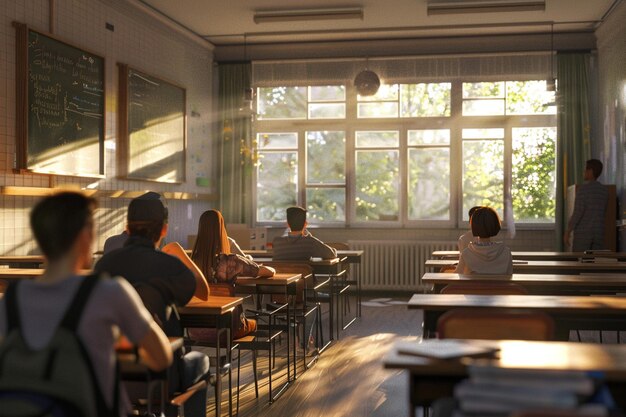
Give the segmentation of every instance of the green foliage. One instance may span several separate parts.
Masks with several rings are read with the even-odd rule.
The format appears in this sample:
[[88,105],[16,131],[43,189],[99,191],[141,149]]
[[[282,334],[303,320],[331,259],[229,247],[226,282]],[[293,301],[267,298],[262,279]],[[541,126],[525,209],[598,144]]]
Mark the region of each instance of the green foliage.
[[514,137],[512,161],[512,194],[513,206],[516,219],[523,222],[546,222],[554,220],[556,205],[555,201],[556,145],[556,128],[529,128],[527,129],[514,129]]

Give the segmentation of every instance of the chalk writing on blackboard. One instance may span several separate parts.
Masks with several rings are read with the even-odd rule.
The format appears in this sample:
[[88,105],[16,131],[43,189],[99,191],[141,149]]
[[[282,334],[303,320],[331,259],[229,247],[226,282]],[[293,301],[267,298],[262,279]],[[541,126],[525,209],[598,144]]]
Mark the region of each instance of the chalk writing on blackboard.
[[185,182],[185,158],[186,112],[185,89],[174,84],[125,66],[121,65],[120,78],[124,77],[127,82],[127,90],[120,93],[120,97],[126,97],[127,102],[120,106],[120,111],[126,110],[127,124],[127,169],[126,178],[175,183]]
[[99,176],[103,175],[104,114],[104,59],[98,56],[32,30],[28,31],[28,103],[27,168],[33,171],[72,175]]

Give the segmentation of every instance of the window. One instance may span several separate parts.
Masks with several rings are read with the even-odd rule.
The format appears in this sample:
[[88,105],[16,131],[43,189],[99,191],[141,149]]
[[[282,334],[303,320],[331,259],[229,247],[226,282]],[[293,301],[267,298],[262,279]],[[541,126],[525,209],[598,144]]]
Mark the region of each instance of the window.
[[516,222],[537,225],[555,223],[556,121],[553,92],[547,92],[544,80],[518,81],[461,81],[382,85],[377,94],[367,97],[359,96],[351,85],[283,87],[284,86],[258,88],[256,131],[260,157],[256,172],[256,221],[266,224],[284,221],[286,206],[297,204],[308,208],[310,222],[328,225],[454,227],[467,220],[467,212],[473,205],[491,205],[504,217],[506,190],[510,190],[510,196]]

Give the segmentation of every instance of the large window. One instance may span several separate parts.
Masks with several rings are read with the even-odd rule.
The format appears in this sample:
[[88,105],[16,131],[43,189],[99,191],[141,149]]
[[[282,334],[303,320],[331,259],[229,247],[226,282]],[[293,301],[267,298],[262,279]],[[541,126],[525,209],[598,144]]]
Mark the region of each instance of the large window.
[[505,199],[510,197],[516,222],[536,225],[553,223],[555,214],[556,121],[553,92],[546,92],[545,81],[468,81],[382,85],[377,94],[367,97],[359,96],[351,85],[297,86],[262,87],[257,90],[257,119],[255,125],[260,157],[256,172],[256,221],[267,224],[284,221],[286,206],[297,204],[308,208],[310,221],[333,225],[372,225],[450,227],[466,221],[469,208],[476,205],[491,205],[504,217]]

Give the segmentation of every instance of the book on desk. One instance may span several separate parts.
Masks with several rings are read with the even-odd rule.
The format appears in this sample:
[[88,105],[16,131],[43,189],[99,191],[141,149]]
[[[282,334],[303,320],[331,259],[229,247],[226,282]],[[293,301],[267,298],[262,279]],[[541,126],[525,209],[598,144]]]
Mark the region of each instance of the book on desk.
[[549,409],[566,410],[574,415],[582,414],[592,416],[604,416],[609,414],[606,406],[602,404],[590,404],[589,401],[600,384],[598,380],[586,372],[570,371],[565,372],[559,371],[505,369],[484,364],[485,365],[471,365],[468,370],[469,378],[457,384],[454,390],[454,396],[458,403],[459,415],[466,416],[485,415],[504,416],[530,409]]

